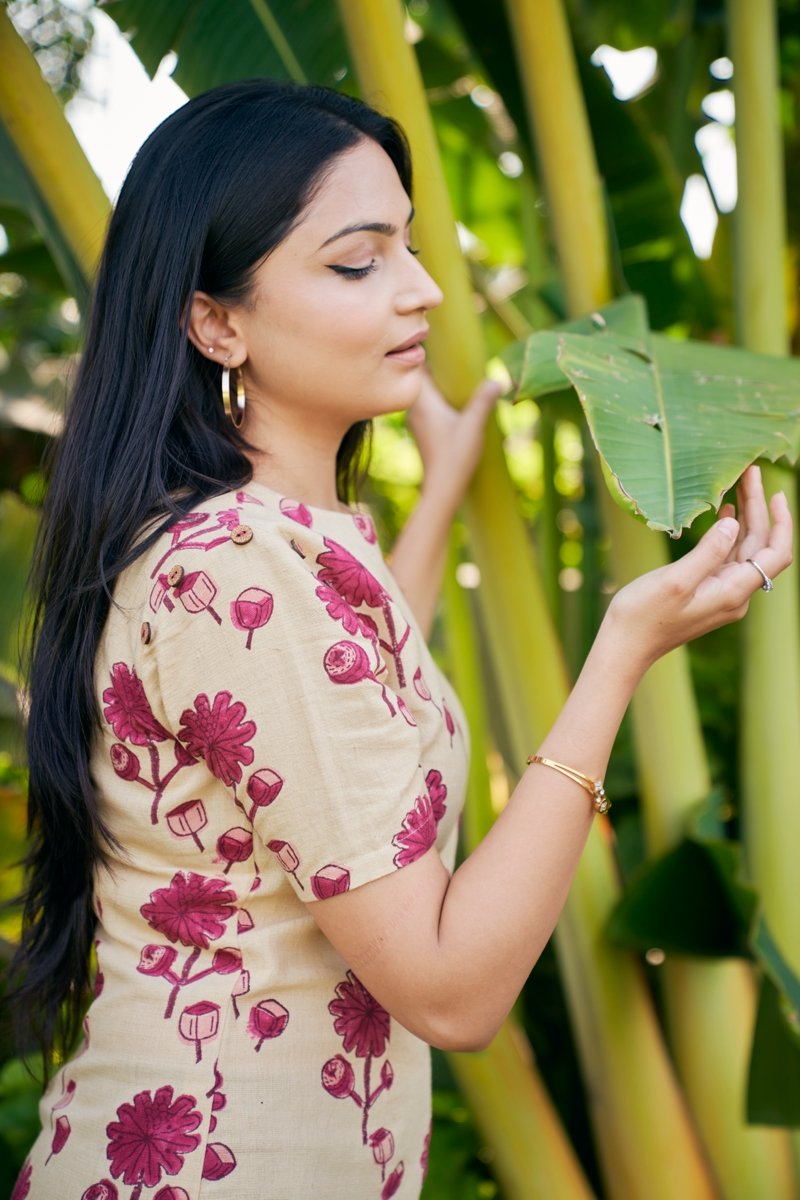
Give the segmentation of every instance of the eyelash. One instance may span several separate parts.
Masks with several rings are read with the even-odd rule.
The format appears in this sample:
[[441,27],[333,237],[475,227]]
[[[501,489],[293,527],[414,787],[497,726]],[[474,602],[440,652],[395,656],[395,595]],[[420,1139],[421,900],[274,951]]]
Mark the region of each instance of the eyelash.
[[[354,268],[336,264],[331,264],[329,269],[350,279],[362,279],[376,269],[375,259],[372,259],[368,265],[364,267]],[[409,253],[415,256],[419,255],[420,251],[417,248],[407,247]]]

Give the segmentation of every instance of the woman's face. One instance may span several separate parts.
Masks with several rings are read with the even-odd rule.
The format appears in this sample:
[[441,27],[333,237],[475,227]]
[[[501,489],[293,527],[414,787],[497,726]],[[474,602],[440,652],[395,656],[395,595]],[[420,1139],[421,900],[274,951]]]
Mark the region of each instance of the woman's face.
[[358,420],[411,407],[420,390],[425,355],[421,343],[427,332],[426,311],[442,302],[442,293],[410,250],[410,201],[388,156],[377,144],[367,139],[334,160],[297,225],[256,271],[248,305],[237,312],[248,355],[242,368],[249,406],[255,400],[282,421],[323,423],[337,436]]

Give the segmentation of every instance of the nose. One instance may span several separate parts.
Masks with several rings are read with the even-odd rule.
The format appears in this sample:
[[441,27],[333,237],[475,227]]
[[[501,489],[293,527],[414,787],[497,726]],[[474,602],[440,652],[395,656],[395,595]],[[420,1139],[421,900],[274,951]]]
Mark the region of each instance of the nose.
[[399,311],[409,311],[428,310],[441,304],[444,297],[439,287],[418,258],[408,255],[407,277],[404,281],[404,285],[398,293],[397,303]]

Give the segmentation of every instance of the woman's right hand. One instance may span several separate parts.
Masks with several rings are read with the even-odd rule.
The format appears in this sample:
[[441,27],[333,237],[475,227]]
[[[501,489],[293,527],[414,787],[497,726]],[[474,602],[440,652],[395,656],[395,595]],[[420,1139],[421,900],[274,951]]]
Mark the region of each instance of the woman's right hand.
[[630,665],[637,664],[643,671],[664,654],[678,646],[745,615],[751,597],[763,586],[762,576],[748,559],[755,559],[768,577],[775,579],[792,561],[792,520],[785,494],[778,492],[767,505],[759,468],[753,465],[744,472],[737,489],[738,521],[732,505],[722,506],[720,518],[692,550],[676,562],[643,575],[621,589],[610,604],[605,621],[621,640]]

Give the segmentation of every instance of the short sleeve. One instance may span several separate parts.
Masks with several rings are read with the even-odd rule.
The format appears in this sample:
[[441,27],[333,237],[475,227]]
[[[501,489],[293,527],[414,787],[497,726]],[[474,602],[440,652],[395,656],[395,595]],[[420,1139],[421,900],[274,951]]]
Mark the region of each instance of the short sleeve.
[[185,753],[207,767],[211,791],[226,791],[247,826],[252,827],[257,862],[279,864],[298,896],[307,901],[329,897],[394,871],[421,856],[436,840],[436,816],[421,763],[419,730],[401,695],[404,681],[398,641],[407,627],[386,588],[359,558],[336,541],[305,530],[301,541],[277,523],[264,522],[241,533],[225,531],[213,546],[186,545],[158,558],[148,583],[148,643],[140,652],[149,694],[159,697],[160,718]]

